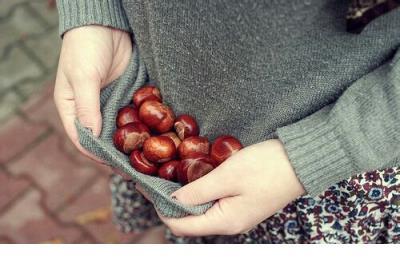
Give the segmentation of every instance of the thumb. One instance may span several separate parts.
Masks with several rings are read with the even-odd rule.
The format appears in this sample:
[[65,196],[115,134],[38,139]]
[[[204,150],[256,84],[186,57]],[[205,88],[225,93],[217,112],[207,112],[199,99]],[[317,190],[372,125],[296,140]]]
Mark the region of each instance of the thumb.
[[78,119],[82,125],[92,130],[93,135],[97,137],[100,136],[102,119],[100,109],[100,81],[95,79],[79,79],[71,81],[74,93],[76,113]]
[[239,189],[238,182],[234,180],[229,174],[229,172],[223,171],[218,167],[206,175],[200,178],[195,181],[184,186],[178,190],[174,192],[171,196],[175,198],[180,202],[184,204],[191,205],[197,205],[209,202],[223,198],[232,196],[236,196],[240,194]]

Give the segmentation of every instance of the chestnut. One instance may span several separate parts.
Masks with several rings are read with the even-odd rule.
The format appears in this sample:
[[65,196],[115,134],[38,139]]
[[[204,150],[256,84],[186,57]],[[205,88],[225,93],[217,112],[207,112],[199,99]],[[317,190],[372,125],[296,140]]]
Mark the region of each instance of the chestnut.
[[151,129],[156,131],[159,133],[163,133],[167,132],[172,128],[175,118],[175,116],[171,108],[159,102],[155,101],[146,101],[139,107],[139,117],[141,121],[145,124]]
[[118,128],[123,126],[129,123],[138,122],[140,122],[137,109],[131,106],[126,106],[119,109],[116,119],[116,124]]
[[200,136],[195,136],[184,139],[178,147],[178,153],[181,159],[184,159],[189,156],[193,153],[200,153],[208,155],[210,147],[210,144],[207,138]]
[[131,164],[135,170],[144,174],[149,175],[156,175],[158,171],[158,168],[156,164],[151,162],[146,159],[142,152],[138,150],[134,150],[131,154],[129,158]]
[[166,136],[170,137],[174,142],[177,149],[178,148],[181,142],[180,138],[175,134],[177,133],[172,132],[169,132],[161,134],[161,136]]
[[176,149],[175,144],[171,138],[167,136],[154,136],[145,140],[143,146],[143,152],[145,157],[150,161],[157,163],[162,163],[168,161],[172,159],[176,156]]
[[166,180],[172,181],[176,181],[177,179],[177,169],[180,163],[181,162],[177,160],[174,160],[166,162],[158,169],[158,176]]
[[198,125],[196,121],[192,116],[185,114],[177,117],[174,124],[174,127],[177,134],[181,140],[193,136],[198,136],[199,134],[199,129]]
[[128,154],[137,149],[141,148],[145,140],[150,137],[150,131],[147,126],[139,122],[133,122],[135,123],[130,123],[119,128],[114,132],[113,139],[114,144],[117,149],[122,152]]
[[220,164],[233,154],[243,148],[243,147],[239,140],[232,136],[228,135],[222,135],[217,138],[212,145],[210,155],[213,160],[219,165]]
[[204,154],[198,153],[192,153],[188,158],[181,160],[180,164],[178,165],[177,172],[179,182],[183,185],[192,182],[201,177],[207,174],[211,171],[216,167],[215,163],[210,156]]
[[132,100],[135,105],[135,106],[139,108],[142,103],[146,101],[155,101],[162,102],[162,97],[160,92],[158,88],[154,86],[150,85],[145,85],[134,92]]

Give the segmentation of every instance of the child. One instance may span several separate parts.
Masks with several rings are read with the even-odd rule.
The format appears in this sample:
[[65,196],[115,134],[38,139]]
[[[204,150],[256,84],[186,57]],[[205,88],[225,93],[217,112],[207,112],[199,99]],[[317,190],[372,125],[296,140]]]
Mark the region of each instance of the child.
[[[396,6],[395,1],[374,1],[351,16],[349,29],[357,34],[346,31],[345,16],[348,9],[347,1],[332,0],[258,1],[213,1],[59,0],[60,26],[63,42],[54,95],[57,107],[68,135],[80,150],[93,158],[79,145],[74,122],[76,117],[97,136],[101,130],[99,99],[100,90],[125,72],[133,49],[138,49],[150,79],[158,84],[166,101],[179,113],[194,114],[201,123],[202,133],[212,139],[219,135],[229,133],[241,139],[246,147],[207,175],[175,192],[173,196],[184,204],[198,204],[218,200],[204,215],[173,219],[159,216],[171,231],[170,240],[174,242],[299,243],[336,242],[343,243],[366,242],[398,242],[400,238],[400,188],[396,167],[400,158],[400,132],[398,124],[400,105],[400,65],[397,50],[400,43],[400,11],[395,9],[373,20],[367,26],[364,22],[377,16],[373,9],[387,11]],[[116,176],[114,180],[115,203],[126,207],[137,194]],[[116,208],[117,217],[124,217],[130,222],[119,221],[130,231],[132,224],[147,225],[144,220],[139,221],[132,208]],[[211,236],[204,238],[177,238],[173,235],[194,237]],[[132,48],[131,33],[137,46]],[[151,211],[146,213],[156,222]],[[358,20],[359,13],[367,16]]]

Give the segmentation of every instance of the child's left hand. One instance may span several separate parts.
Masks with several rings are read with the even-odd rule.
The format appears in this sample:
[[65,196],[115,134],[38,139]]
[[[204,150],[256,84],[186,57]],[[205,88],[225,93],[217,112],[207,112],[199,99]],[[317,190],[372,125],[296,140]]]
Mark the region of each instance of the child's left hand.
[[[172,194],[180,202],[190,205],[195,205],[217,200],[213,206],[203,215],[180,218],[168,218],[160,216],[161,220],[169,227],[173,234],[180,236],[232,235],[247,232],[301,195],[306,192],[296,176],[288,158],[282,143],[275,139],[253,145],[245,148],[235,154],[207,175],[183,187]],[[138,190],[144,191],[139,186]]]

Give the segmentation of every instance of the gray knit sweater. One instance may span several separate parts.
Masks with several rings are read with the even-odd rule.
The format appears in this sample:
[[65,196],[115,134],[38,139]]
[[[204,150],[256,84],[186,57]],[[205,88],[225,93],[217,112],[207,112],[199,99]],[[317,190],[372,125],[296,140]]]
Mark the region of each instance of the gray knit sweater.
[[333,184],[350,176],[364,171],[400,165],[400,53],[396,54],[400,41],[400,10],[394,10],[373,21],[358,35],[346,32],[345,19],[347,0],[302,0],[238,1],[220,0],[198,1],[176,0],[59,0],[60,33],[81,25],[98,24],[119,28],[133,33],[141,58],[145,63],[150,79],[158,84],[167,103],[171,105],[177,113],[189,113],[195,115],[201,124],[202,133],[212,139],[217,135],[229,133],[239,137],[245,146],[278,136],[284,144],[296,173],[307,191],[314,196]]

